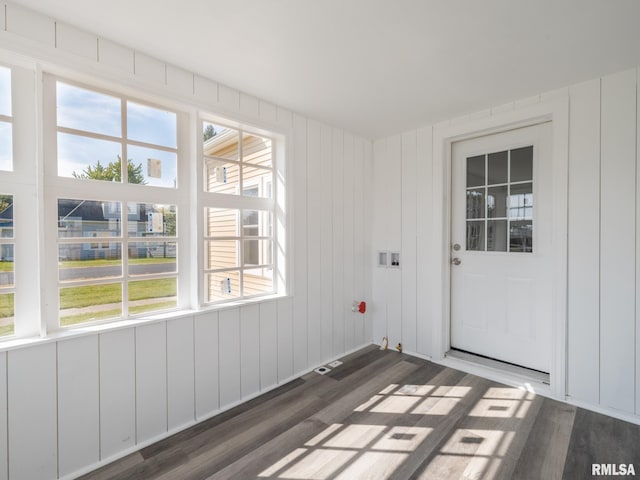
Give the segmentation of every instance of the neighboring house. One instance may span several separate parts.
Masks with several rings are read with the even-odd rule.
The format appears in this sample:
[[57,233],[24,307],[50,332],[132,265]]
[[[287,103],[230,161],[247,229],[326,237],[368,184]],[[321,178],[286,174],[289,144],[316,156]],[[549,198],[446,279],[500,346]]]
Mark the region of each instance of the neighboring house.
[[[12,237],[14,225],[13,216],[13,200],[7,206],[6,202],[1,203],[3,208],[0,211],[0,237]],[[13,244],[2,244],[0,247],[0,261],[5,261],[12,262],[14,259]]]
[[[61,244],[59,252],[60,261],[71,260],[115,259],[121,258],[121,241],[110,241],[109,237],[117,237],[121,235],[120,217],[121,219],[120,204],[116,202],[99,202],[95,201],[60,199],[58,205],[58,233],[59,237],[88,239],[81,243]],[[167,216],[158,215],[159,211],[144,204],[136,204],[128,209],[128,228],[130,237],[138,237],[163,236],[166,229],[171,228],[167,223]],[[130,247],[129,258],[152,257],[162,256],[175,258],[176,254],[175,247],[172,243],[165,248],[154,244],[148,245],[137,244],[137,247]]]

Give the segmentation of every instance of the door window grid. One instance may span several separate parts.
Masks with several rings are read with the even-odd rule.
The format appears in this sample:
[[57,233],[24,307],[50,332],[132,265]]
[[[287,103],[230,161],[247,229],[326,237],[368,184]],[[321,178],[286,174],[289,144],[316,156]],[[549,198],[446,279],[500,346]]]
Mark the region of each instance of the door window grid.
[[[466,218],[466,251],[532,252],[533,206],[533,183],[532,176],[533,146],[466,158],[466,203],[467,207]],[[505,171],[498,174],[490,171],[490,163],[499,156],[503,156]],[[512,172],[512,163],[515,161],[523,162],[515,167],[516,173]],[[491,183],[491,179],[507,180],[508,181]],[[511,181],[515,175],[518,181]]]

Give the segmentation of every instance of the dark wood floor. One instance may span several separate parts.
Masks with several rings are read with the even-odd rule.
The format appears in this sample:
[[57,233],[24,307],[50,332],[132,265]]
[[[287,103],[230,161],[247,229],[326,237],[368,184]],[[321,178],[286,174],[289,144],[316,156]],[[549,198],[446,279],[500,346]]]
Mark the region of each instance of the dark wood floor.
[[640,427],[392,351],[381,351],[373,345],[344,358],[344,363],[324,376],[312,373],[87,475],[83,479],[157,479],[170,480],[231,479],[459,479],[591,479],[591,463],[633,464],[640,476]]

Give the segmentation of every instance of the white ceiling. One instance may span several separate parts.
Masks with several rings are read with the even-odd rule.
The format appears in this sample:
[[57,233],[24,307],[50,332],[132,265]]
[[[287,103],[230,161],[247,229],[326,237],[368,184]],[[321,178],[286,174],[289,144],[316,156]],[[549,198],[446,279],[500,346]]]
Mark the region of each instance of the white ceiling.
[[627,0],[191,0],[12,0],[12,1],[254,95],[369,138],[376,138],[465,114],[640,64],[640,0]]

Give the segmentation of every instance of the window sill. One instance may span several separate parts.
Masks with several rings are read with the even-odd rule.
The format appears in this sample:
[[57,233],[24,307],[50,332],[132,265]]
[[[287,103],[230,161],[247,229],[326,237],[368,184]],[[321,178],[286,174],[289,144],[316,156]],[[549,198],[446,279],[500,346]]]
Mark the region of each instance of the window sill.
[[243,306],[252,305],[275,301],[279,299],[291,298],[286,294],[274,294],[272,295],[252,298],[221,304],[204,306],[198,309],[186,309],[160,313],[152,315],[105,323],[67,327],[50,333],[42,337],[8,338],[0,343],[0,353],[8,351],[36,346],[58,341],[90,335],[94,335],[166,321],[176,320],[188,317],[195,317],[210,312],[216,312],[239,308]]

